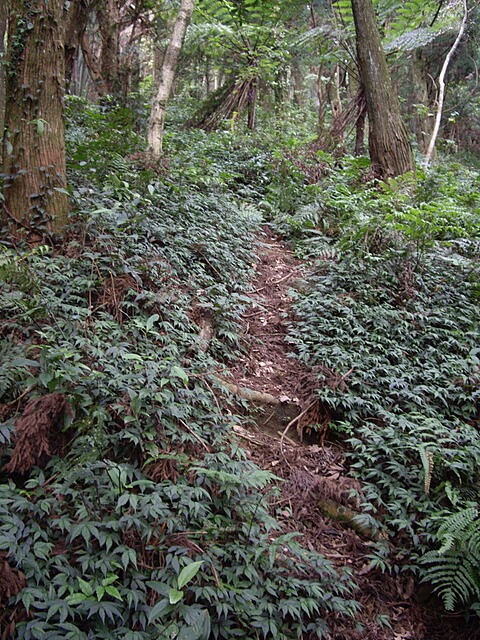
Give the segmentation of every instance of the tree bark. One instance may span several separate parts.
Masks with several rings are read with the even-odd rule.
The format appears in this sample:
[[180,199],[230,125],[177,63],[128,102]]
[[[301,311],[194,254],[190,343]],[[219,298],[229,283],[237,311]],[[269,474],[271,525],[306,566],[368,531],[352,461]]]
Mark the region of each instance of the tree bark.
[[98,96],[104,96],[108,94],[108,88],[104,79],[101,73],[99,57],[97,57],[92,49],[91,42],[86,32],[84,33],[81,42],[81,47],[84,60],[94,87],[94,93]]
[[103,0],[98,8],[96,12],[97,20],[102,43],[100,61],[100,72],[103,79],[107,94],[112,95],[118,94],[120,90],[120,81],[119,77],[120,67],[120,19],[118,3],[114,0]]
[[355,147],[354,155],[358,157],[365,155],[365,145],[364,140],[365,136],[366,120],[367,113],[365,100],[364,96],[363,89],[362,90],[361,95],[358,107],[358,112],[355,127],[356,130]]
[[4,126],[6,99],[6,94],[5,53],[5,39],[7,28],[9,5],[9,0],[0,1],[0,167],[3,163],[3,146]]
[[65,63],[66,83],[69,88],[72,81],[73,72],[76,58],[87,26],[90,15],[96,4],[98,4],[99,0],[74,0],[71,4],[71,6],[67,16],[65,32]]
[[168,35],[172,33],[175,24],[174,17],[168,14],[166,19],[160,11],[159,14],[156,18],[155,23],[155,41],[153,47],[153,79],[154,87],[158,87],[161,80],[161,74],[165,58],[167,48],[166,39]]
[[411,53],[410,62],[410,84],[411,90],[409,98],[408,107],[419,151],[424,155],[426,153],[433,129],[434,123],[434,117],[430,112],[433,108],[429,94],[428,77],[425,67],[426,63],[422,56],[421,52],[415,51]]
[[3,168],[4,178],[4,201],[2,214],[9,232],[13,238],[39,239],[47,232],[60,233],[67,222],[69,206],[66,187],[66,169],[63,104],[65,76],[64,43],[64,0],[12,0],[8,44],[8,67],[5,123],[6,127]]
[[373,170],[382,179],[398,176],[414,169],[413,155],[406,128],[401,118],[399,100],[393,89],[376,21],[372,0],[351,0],[356,32],[357,55],[360,75],[365,92],[369,122],[369,147]]
[[169,45],[166,50],[160,75],[160,80],[156,94],[153,99],[152,104],[147,136],[148,148],[147,152],[151,159],[157,161],[162,157],[164,128],[166,107],[172,90],[179,58],[185,37],[186,31],[194,9],[195,0],[182,0]]

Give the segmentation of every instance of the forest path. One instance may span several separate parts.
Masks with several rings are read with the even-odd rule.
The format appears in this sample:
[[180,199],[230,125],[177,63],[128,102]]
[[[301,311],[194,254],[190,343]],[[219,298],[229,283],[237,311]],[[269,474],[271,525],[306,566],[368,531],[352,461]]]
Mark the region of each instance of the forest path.
[[[332,638],[339,640],[417,640],[426,637],[448,639],[456,638],[455,632],[444,626],[436,632],[435,612],[426,610],[414,600],[415,585],[412,576],[389,576],[373,566],[371,556],[376,535],[367,528],[357,527],[353,517],[360,512],[360,484],[350,476],[343,448],[328,436],[328,423],[331,418],[319,402],[316,393],[319,383],[315,374],[293,356],[292,349],[287,340],[289,323],[293,321],[290,291],[305,276],[306,268],[287,245],[265,224],[261,232],[250,296],[254,301],[244,314],[242,339],[247,346],[246,352],[230,370],[228,380],[238,386],[264,395],[267,402],[253,403],[248,428],[236,427],[235,431],[248,455],[260,466],[283,480],[278,484],[280,495],[272,498],[272,507],[285,532],[296,531],[302,533],[301,544],[327,558],[339,572],[346,568],[354,575],[359,588],[356,597],[363,607],[355,620],[348,623],[331,620]],[[275,406],[268,402],[268,396],[273,396],[279,401]]]
[[237,385],[263,393],[271,394],[283,403],[298,403],[299,399],[295,395],[294,391],[298,385],[298,378],[304,368],[299,361],[292,358],[286,340],[292,303],[289,291],[292,285],[302,274],[302,264],[294,256],[292,252],[268,227],[264,225],[258,249],[258,262],[254,265],[255,273],[252,283],[253,291],[249,293],[254,302],[244,315],[242,341],[247,343],[248,351],[236,364],[231,373]]

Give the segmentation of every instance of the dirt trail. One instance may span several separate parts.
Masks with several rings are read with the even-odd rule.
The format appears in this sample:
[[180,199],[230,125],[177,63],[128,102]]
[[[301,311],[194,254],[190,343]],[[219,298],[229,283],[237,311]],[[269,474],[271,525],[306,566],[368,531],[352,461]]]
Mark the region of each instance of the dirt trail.
[[251,296],[254,302],[244,316],[243,340],[248,346],[248,351],[230,372],[234,381],[238,386],[276,397],[279,402],[275,407],[256,415],[256,422],[263,431],[276,435],[288,429],[284,438],[300,442],[304,435],[303,431],[310,425],[325,421],[326,416],[319,414],[319,407],[315,397],[316,377],[294,357],[286,340],[291,313],[292,301],[288,291],[305,275],[305,268],[292,252],[266,225],[261,240]]
[[240,385],[277,396],[282,402],[298,402],[298,398],[292,397],[292,390],[295,386],[297,376],[301,369],[301,365],[289,356],[285,339],[288,330],[286,321],[292,306],[288,291],[294,281],[302,275],[301,264],[287,247],[265,226],[259,250],[259,256],[251,296],[256,302],[250,307],[244,317],[244,337],[249,343],[249,353],[238,362],[232,373],[235,380]]
[[[352,497],[352,490],[360,491],[360,485],[349,476],[343,449],[334,442],[328,442],[328,415],[316,399],[315,390],[318,383],[314,374],[292,356],[290,347],[286,341],[292,306],[289,290],[304,273],[302,265],[287,247],[268,227],[263,227],[252,291],[253,305],[245,312],[243,339],[249,349],[231,371],[233,382],[242,387],[274,396],[280,401],[276,406],[261,405],[252,411],[252,420],[250,429],[237,428],[237,432],[250,456],[258,465],[273,472],[285,481],[280,485],[281,495],[273,505],[286,531],[300,531],[303,535],[303,544],[321,553],[337,567],[349,567],[359,586],[357,597],[362,605],[362,612],[355,621],[345,626],[333,622],[333,640],[453,640],[473,638],[467,630],[462,630],[461,618],[445,619],[440,609],[421,606],[415,599],[415,585],[412,577],[391,577],[372,567],[368,557],[373,551],[375,532],[352,527],[352,518],[360,509],[358,498]],[[321,426],[310,434],[308,427],[313,424]],[[382,619],[389,619],[390,628],[382,625]],[[357,623],[364,624],[364,632],[358,630]],[[305,435],[308,443],[300,440]]]

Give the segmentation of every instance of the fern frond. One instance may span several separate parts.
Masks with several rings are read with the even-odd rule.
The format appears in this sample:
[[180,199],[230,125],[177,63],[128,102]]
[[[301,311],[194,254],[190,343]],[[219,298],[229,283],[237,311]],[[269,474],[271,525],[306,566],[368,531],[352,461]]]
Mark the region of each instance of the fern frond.
[[452,535],[457,540],[461,542],[465,541],[465,534],[468,530],[471,524],[475,522],[478,517],[478,507],[469,507],[448,517],[438,530],[438,536],[442,538],[447,535]]
[[350,0],[337,0],[333,5],[334,10],[342,22],[346,25],[353,25],[353,14],[352,5]]
[[351,35],[349,31],[341,28],[342,27],[335,27],[326,24],[324,25],[320,25],[312,29],[310,29],[300,34],[300,35],[293,39],[292,46],[299,48],[306,47],[313,44],[317,46],[325,42],[325,40],[332,41],[337,42],[341,42],[347,39]]
[[434,461],[432,452],[428,451],[425,446],[420,446],[420,454],[424,472],[424,489],[426,494],[429,494],[434,465]]
[[109,159],[109,167],[115,171],[120,174],[126,174],[130,171],[131,167],[127,160],[123,156],[115,152],[110,154]]
[[11,250],[6,248],[0,247],[0,283],[3,283],[13,285],[24,291],[28,291],[33,285],[33,281],[32,274],[26,263],[22,257]]
[[408,52],[422,48],[433,42],[435,40],[442,34],[428,27],[422,27],[405,32],[385,44],[383,49],[388,53],[397,51]]
[[441,598],[446,610],[451,611],[459,604],[466,604],[480,598],[480,527],[479,510],[475,505],[464,509],[447,517],[438,530],[437,536],[442,543],[440,549],[431,551],[425,554],[419,563],[425,567],[423,571],[423,581],[431,583],[435,591]]
[[456,33],[462,18],[458,10],[458,0],[452,0],[445,8],[434,24],[428,24],[437,10],[438,4],[429,0],[409,0],[397,11],[395,19],[389,29],[390,40],[383,46],[387,52],[400,51],[407,52],[424,47],[449,32]]

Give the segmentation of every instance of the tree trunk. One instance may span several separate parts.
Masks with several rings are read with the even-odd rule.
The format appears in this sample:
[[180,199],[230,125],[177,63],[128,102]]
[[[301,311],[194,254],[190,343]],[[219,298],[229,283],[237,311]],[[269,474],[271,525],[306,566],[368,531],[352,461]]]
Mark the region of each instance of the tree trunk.
[[0,168],[3,163],[3,146],[4,124],[6,100],[6,93],[5,54],[5,39],[7,27],[8,14],[9,0],[6,0],[0,3]]
[[430,112],[430,100],[428,88],[428,75],[425,70],[425,62],[419,52],[415,51],[411,54],[410,60],[411,82],[411,92],[409,100],[409,109],[411,116],[419,151],[423,154],[426,153],[433,129],[434,123],[434,119]]
[[414,169],[414,163],[412,151],[405,126],[401,118],[399,102],[397,96],[394,92],[384,53],[382,48],[380,36],[376,22],[372,0],[351,0],[355,24],[358,62],[360,75],[365,92],[369,122],[369,145],[373,171],[380,177],[384,179],[397,176]]
[[[317,128],[317,132],[319,140],[323,140],[326,131],[325,128],[325,123],[328,101],[328,93],[324,77],[324,67],[320,66],[317,71],[316,86],[316,96],[318,103]],[[313,74],[313,69],[311,71]]]
[[294,59],[291,66],[291,76],[293,95],[293,103],[301,107],[304,103],[304,88],[303,75],[298,60]]
[[448,67],[453,56],[462,38],[466,28],[468,17],[468,11],[467,0],[463,0],[463,8],[464,10],[462,22],[456,39],[448,53],[443,63],[439,78],[439,92],[436,117],[432,135],[429,143],[424,162],[424,167],[427,168],[431,161],[434,152],[436,141],[440,128],[441,121],[443,113],[443,108],[445,93],[445,78]]
[[254,78],[251,84],[248,97],[247,123],[247,129],[254,130],[256,126],[256,109],[258,89],[258,78]]
[[94,92],[97,97],[108,95],[108,87],[101,73],[100,62],[99,57],[93,52],[91,41],[87,33],[85,32],[81,40],[81,47],[84,60],[94,87]]
[[158,87],[161,80],[161,75],[167,48],[166,40],[168,35],[172,33],[175,24],[174,17],[169,14],[166,19],[161,11],[155,20],[155,41],[153,47],[153,79],[154,87]]
[[6,131],[4,149],[4,197],[3,216],[12,237],[39,240],[46,231],[60,233],[67,222],[69,207],[66,191],[66,166],[64,132],[64,112],[63,105],[65,74],[63,19],[64,0],[12,0],[11,22],[9,26],[8,55],[7,99],[5,119]]
[[65,34],[65,63],[66,83],[69,89],[73,79],[74,69],[82,39],[86,29],[91,12],[99,0],[75,0],[71,5],[66,21]]
[[358,108],[358,112],[355,127],[356,130],[355,147],[354,155],[358,157],[365,155],[365,143],[364,143],[366,123],[367,110],[363,92],[362,90],[361,96]]
[[120,17],[116,0],[103,0],[100,5],[96,13],[101,40],[100,72],[104,82],[106,93],[110,95],[117,95],[120,91],[120,80],[119,76],[120,68]]
[[164,126],[166,107],[173,85],[178,61],[183,44],[187,28],[194,9],[195,0],[182,0],[179,11],[173,30],[172,37],[166,50],[160,75],[160,80],[156,94],[153,99],[152,104],[147,136],[148,146],[148,154],[152,160],[159,160],[162,155]]

